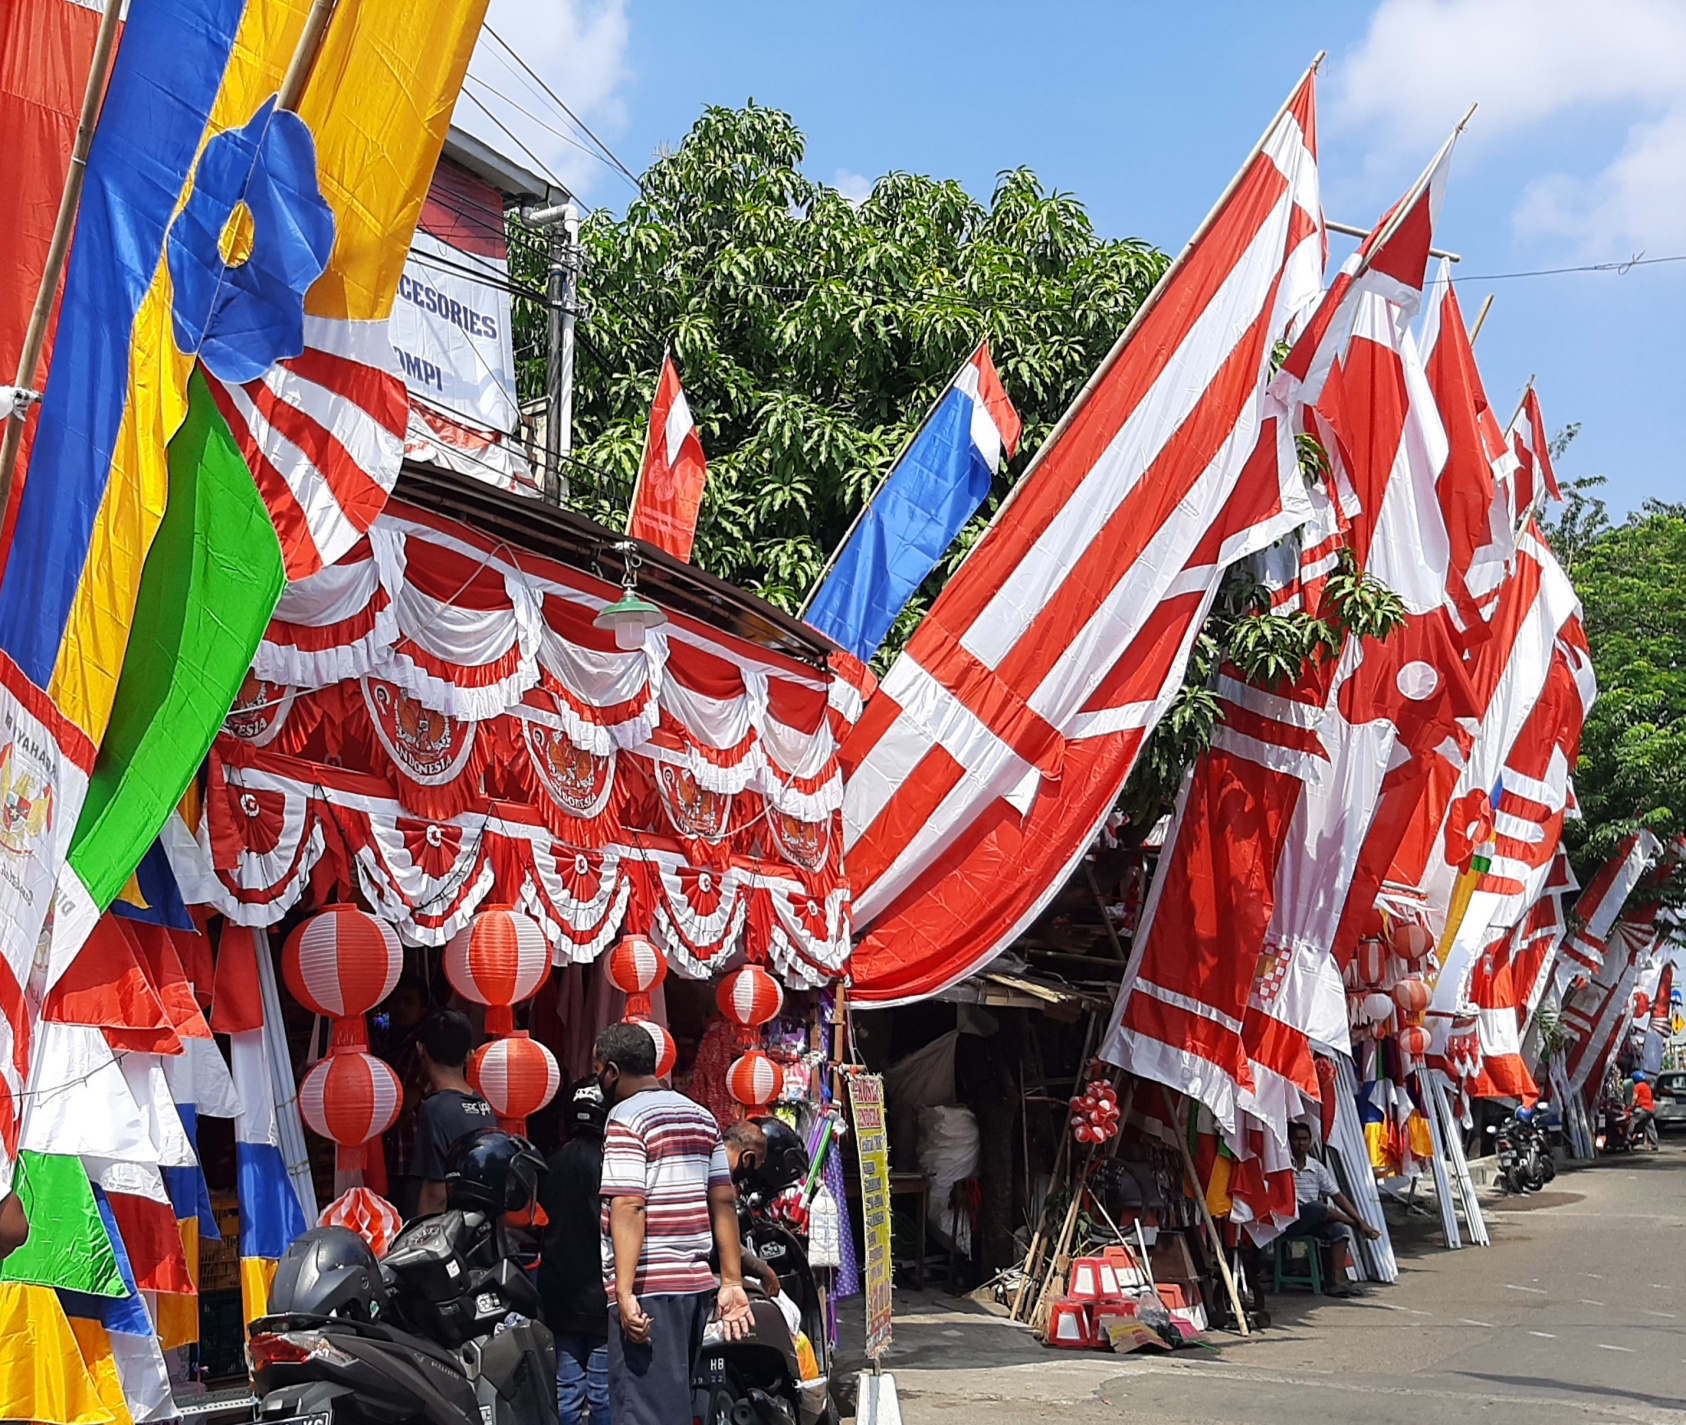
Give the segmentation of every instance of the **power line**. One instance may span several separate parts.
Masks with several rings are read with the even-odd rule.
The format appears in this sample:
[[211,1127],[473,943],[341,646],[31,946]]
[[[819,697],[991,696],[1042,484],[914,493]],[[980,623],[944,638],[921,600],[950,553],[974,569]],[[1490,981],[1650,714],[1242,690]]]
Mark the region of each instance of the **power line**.
[[469,73],[466,78],[512,108],[542,129],[596,161],[600,162],[618,174],[619,170],[618,164],[597,151],[551,125],[478,76]]
[[558,188],[568,192],[567,186],[532,150],[527,144],[523,141],[481,100],[465,86],[462,91],[536,166],[542,175]]
[[1661,257],[1648,258],[1641,255],[1628,259],[1591,264],[1490,274],[1458,274],[1455,280],[1460,282],[1504,280],[1562,274],[1612,272],[1623,276],[1632,268],[1686,261],[1686,253]]
[[565,115],[600,148],[613,164],[635,188],[642,192],[642,182],[613,152],[567,105],[555,92],[490,25],[486,24],[483,28],[495,41],[544,91]]

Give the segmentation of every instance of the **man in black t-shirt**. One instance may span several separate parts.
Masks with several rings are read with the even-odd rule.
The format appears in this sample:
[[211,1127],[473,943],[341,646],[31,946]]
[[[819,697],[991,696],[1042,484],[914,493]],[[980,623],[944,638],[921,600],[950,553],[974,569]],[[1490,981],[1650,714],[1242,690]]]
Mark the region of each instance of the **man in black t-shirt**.
[[600,1192],[604,1123],[608,1112],[603,1093],[595,1078],[585,1078],[572,1087],[566,1112],[569,1140],[549,1158],[549,1170],[541,1190],[541,1202],[547,1220],[538,1277],[547,1321],[557,1340],[559,1425],[610,1425],[607,1366],[608,1311],[601,1264]]
[[416,1058],[428,1091],[417,1111],[411,1174],[420,1181],[415,1214],[421,1217],[443,1211],[446,1205],[445,1160],[452,1146],[467,1134],[497,1126],[490,1105],[470,1087],[463,1070],[474,1037],[468,1019],[459,1012],[444,1010],[428,1016],[416,1034]]

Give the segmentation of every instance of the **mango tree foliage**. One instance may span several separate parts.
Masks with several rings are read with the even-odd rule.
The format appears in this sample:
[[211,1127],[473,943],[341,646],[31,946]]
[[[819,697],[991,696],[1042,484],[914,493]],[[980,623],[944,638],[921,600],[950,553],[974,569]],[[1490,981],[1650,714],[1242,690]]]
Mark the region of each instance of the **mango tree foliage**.
[[1599,685],[1599,697],[1585,727],[1574,783],[1584,819],[1567,825],[1565,835],[1583,884],[1624,835],[1644,825],[1665,839],[1686,830],[1686,506],[1652,501],[1614,528],[1604,521],[1602,503],[1585,495],[1592,481],[1568,489],[1568,507],[1547,531],[1583,602],[1585,626]]
[[[1025,168],[1002,172],[987,206],[952,181],[891,172],[859,206],[801,172],[806,142],[789,115],[752,103],[742,109],[708,108],[676,149],[655,159],[623,217],[599,209],[582,226],[585,264],[576,369],[575,460],[569,464],[570,506],[620,529],[643,451],[647,410],[665,347],[676,358],[708,460],[709,476],[694,555],[697,564],[792,611],[799,606],[833,549],[943,386],[984,337],[1025,425],[1022,450],[939,574],[904,615],[889,643],[897,647],[1056,420],[1101,360],[1166,265],[1166,256],[1140,240],[1103,240],[1073,195],[1049,191]],[[522,303],[529,341],[543,312]],[[525,395],[537,395],[542,374],[527,373]]]

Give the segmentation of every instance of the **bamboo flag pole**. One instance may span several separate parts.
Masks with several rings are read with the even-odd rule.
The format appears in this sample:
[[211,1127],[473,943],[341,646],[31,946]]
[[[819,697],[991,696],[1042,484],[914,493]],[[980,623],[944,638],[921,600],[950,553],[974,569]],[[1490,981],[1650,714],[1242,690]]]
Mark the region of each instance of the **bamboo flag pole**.
[[335,8],[336,0],[314,0],[278,94],[277,109],[296,112],[311,74],[325,33]]
[[1528,394],[1536,380],[1536,374],[1530,374],[1516,408],[1512,416],[1504,429],[1507,442],[1516,425],[1525,407]]
[[1195,1198],[1229,1299],[1243,1336],[1250,1336],[1250,1329],[1228,1261],[1224,1246],[1207,1203],[1205,1187],[1201,1182],[1185,1134],[1177,1131],[1177,1113],[1168,1087],[1160,1085],[1165,1107],[1184,1162],[1185,1170],[1195,1190]]
[[[1045,1199],[1026,1257],[1024,1274],[1010,1309],[1010,1319],[1016,1319],[1025,1299],[1029,1285],[1040,1263],[1040,1254],[1048,1239],[1043,1227],[1048,1215],[1048,1203]],[[1073,1110],[1068,1104],[1049,1184],[1049,1198],[1057,1189],[1072,1140],[1071,1132]],[[1095,1035],[1097,1017],[1092,1011],[1085,1032],[1083,1052],[1079,1060],[1079,1074],[1088,1066]]]
[[21,350],[15,385],[29,395],[18,400],[7,420],[0,450],[0,521],[9,507],[14,475],[29,405],[34,404],[39,363],[45,344],[48,322],[68,251],[84,183],[87,159],[97,124],[124,0],[106,0],[96,39],[66,179],[42,275]]
[[1472,347],[1479,336],[1480,332],[1494,302],[1494,294],[1490,293],[1484,299],[1470,330],[1468,339]]

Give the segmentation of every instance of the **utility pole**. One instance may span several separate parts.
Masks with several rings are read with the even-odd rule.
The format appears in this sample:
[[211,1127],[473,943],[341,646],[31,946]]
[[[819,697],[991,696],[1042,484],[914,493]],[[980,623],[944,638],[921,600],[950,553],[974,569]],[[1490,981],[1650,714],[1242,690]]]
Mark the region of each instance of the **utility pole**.
[[571,415],[573,395],[574,335],[578,288],[580,210],[571,200],[529,214],[529,225],[548,230],[549,258],[546,293],[548,310],[546,379],[545,488],[548,499],[559,505],[566,504],[570,492],[564,462],[571,449]]

